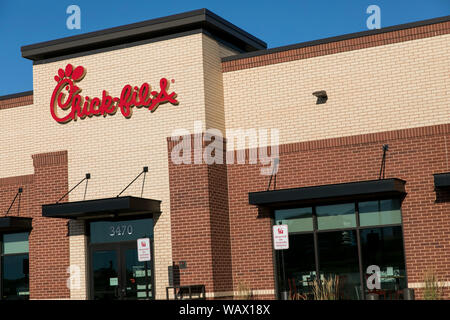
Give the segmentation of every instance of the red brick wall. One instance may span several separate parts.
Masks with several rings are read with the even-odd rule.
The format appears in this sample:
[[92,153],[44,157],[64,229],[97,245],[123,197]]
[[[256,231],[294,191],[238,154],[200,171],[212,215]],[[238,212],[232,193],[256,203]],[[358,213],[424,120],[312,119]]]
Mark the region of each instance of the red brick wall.
[[[381,133],[284,145],[280,147],[280,165],[277,177],[277,189],[300,187],[377,179],[379,174],[382,152],[382,144],[389,143],[386,164],[386,178],[399,178],[407,181],[406,187],[407,195],[402,206],[402,210],[408,282],[423,282],[423,274],[428,269],[434,269],[442,280],[450,281],[450,197],[448,192],[434,192],[433,173],[449,172],[450,125],[440,125],[431,127],[403,130]],[[274,287],[271,233],[271,220],[258,213],[258,207],[248,205],[248,192],[266,190],[269,177],[259,175],[259,165],[228,165],[229,204],[232,247],[234,286],[239,282],[246,282],[252,289],[265,289]],[[447,287],[445,293],[448,298],[450,291]]]
[[[5,178],[0,179],[0,216],[3,216],[10,205],[19,187],[23,187],[20,206],[20,216],[33,218],[29,242],[30,274],[30,299],[70,298],[70,293],[66,285],[68,275],[66,271],[69,264],[69,244],[67,224],[66,219],[52,219],[42,217],[41,205],[56,202],[68,189],[68,174],[67,151],[33,155],[33,162],[35,171],[33,175]],[[16,202],[8,215],[17,215],[17,202]]]
[[215,164],[208,166],[208,180],[209,198],[210,214],[211,242],[213,262],[212,268],[213,272],[214,292],[228,291],[232,291],[232,267],[231,250],[230,227],[229,219],[228,196],[227,174],[226,165]]
[[29,95],[18,97],[1,100],[0,101],[0,110],[5,109],[13,108],[23,106],[32,105],[33,103],[33,94],[29,94]]
[[[406,263],[409,283],[423,282],[424,272],[433,268],[442,281],[450,281],[450,195],[448,191],[435,192],[433,173],[449,172],[450,124],[443,125],[291,144],[280,146],[280,166],[277,178],[277,189],[311,186],[377,179],[379,174],[383,144],[388,143],[385,178],[399,178],[407,181],[406,187],[407,195],[402,206]],[[260,174],[261,165],[237,164],[227,164],[227,171],[223,165],[208,166],[204,164],[175,165],[169,160],[173,261],[184,260],[188,261],[188,269],[180,271],[182,284],[206,283],[208,291],[229,291],[231,278],[234,292],[242,283],[253,290],[275,289],[275,276],[271,232],[272,221],[269,212],[248,204],[248,192],[266,190],[269,178]],[[231,258],[232,271],[226,267]],[[444,294],[449,298],[450,291],[447,287]],[[169,142],[169,156],[174,144]],[[422,297],[420,290],[416,290],[418,298]],[[275,298],[265,294],[264,298]]]
[[[231,260],[231,253],[229,233],[228,199],[226,166],[218,164],[209,166],[205,164],[194,164],[193,151],[191,155],[191,164],[184,164],[176,165],[170,160],[172,149],[177,143],[168,140],[169,164],[169,172],[171,208],[172,253],[174,261],[177,265],[180,261],[187,261],[187,269],[180,269],[180,277],[181,285],[205,284],[207,293],[228,291],[232,291]],[[194,149],[194,136],[188,136],[183,139],[191,139],[191,145]],[[202,147],[207,146],[202,141]],[[198,135],[199,139],[202,139],[202,135]]]
[[228,166],[229,209],[230,215],[230,232],[232,244],[233,285],[236,291],[241,284],[252,290],[266,290],[275,288],[275,279],[272,244],[272,224],[270,216],[267,211],[248,204],[248,192],[257,190],[259,191],[266,190],[269,177],[260,175],[260,165],[253,165],[236,164]]

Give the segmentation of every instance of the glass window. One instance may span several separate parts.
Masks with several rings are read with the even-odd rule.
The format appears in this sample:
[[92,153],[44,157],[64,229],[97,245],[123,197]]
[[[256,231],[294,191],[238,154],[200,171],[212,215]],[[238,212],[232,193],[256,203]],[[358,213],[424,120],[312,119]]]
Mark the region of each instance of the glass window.
[[317,206],[316,210],[318,225],[319,230],[348,228],[356,227],[355,204],[353,203],[347,203],[345,204],[341,204],[321,206]]
[[288,225],[288,229],[289,233],[298,232],[313,231],[313,227],[312,208],[308,207],[309,208],[301,208],[278,210],[275,211],[275,224],[284,224]]
[[114,250],[104,250],[100,251],[94,251],[92,255],[93,282],[94,292],[94,300],[114,299],[117,294],[116,290],[119,284],[118,281],[119,277],[117,252]]
[[[405,264],[402,231],[401,226],[388,227],[364,229],[360,230],[361,247],[364,277],[367,280],[370,274],[366,274],[368,266],[378,266],[380,269],[380,289],[377,293],[381,295],[381,299],[399,299],[401,295],[401,290],[406,288],[406,279]],[[367,283],[364,284],[367,288]]]
[[[280,290],[287,290],[291,299],[298,298],[313,298],[311,286],[316,277],[316,271],[320,280],[328,279],[332,276],[338,276],[338,293],[339,299],[361,299],[369,293],[377,293],[381,299],[402,299],[402,289],[406,287],[406,274],[401,221],[401,201],[397,199],[389,199],[318,206],[314,207],[275,210],[275,224],[287,224],[289,228],[289,249],[277,251],[278,277]],[[366,274],[368,266],[377,266],[380,270],[380,277],[381,289],[374,291],[367,287],[367,280],[373,274]],[[358,208],[360,226],[356,222],[356,204]],[[312,222],[317,216],[317,224]],[[316,234],[317,242],[313,242]]]
[[3,286],[2,298],[6,300],[10,300],[29,299],[29,261],[28,254],[16,254],[14,255],[8,255],[2,257],[2,288]]
[[3,244],[2,253],[5,254],[26,253],[29,251],[28,238],[28,233],[17,233],[13,234],[5,234],[3,237]]
[[103,243],[136,240],[139,238],[153,237],[153,219],[141,219],[137,220],[113,221],[106,221],[90,222],[90,239],[91,243]]
[[381,225],[392,224],[400,224],[401,220],[400,201],[397,199],[390,200],[379,200],[375,201],[361,202],[358,204],[359,208],[360,225],[363,226]]
[[340,299],[359,299],[360,283],[360,278],[358,254],[356,230],[345,230],[347,231],[326,232],[318,234],[319,263],[321,279],[327,278],[328,280],[331,275],[338,276],[338,295]]
[[152,296],[151,285],[151,270],[148,269],[146,262],[142,262],[138,261],[138,254],[136,249],[127,249],[125,252],[125,265],[126,279],[127,295],[127,299],[133,298],[142,299]]
[[[296,299],[300,298],[300,295],[311,295],[312,293],[311,281],[315,278],[316,268],[315,264],[314,241],[313,234],[299,234],[295,235],[289,235],[289,250],[283,250],[283,255],[279,250],[280,257],[284,259],[284,266],[286,275],[287,283],[283,283],[280,276],[279,280],[280,285],[285,287],[292,299]],[[279,275],[281,276],[283,266],[279,264]]]
[[16,233],[14,234],[5,234],[2,236],[1,265],[1,282],[2,286],[1,290],[2,294],[2,299],[9,300],[29,299],[29,254],[28,233]]

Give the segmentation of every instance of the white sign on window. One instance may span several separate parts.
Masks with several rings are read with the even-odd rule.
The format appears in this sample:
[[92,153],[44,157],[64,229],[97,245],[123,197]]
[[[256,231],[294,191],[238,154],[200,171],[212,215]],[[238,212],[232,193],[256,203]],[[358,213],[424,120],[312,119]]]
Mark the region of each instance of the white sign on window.
[[288,225],[274,225],[273,228],[273,233],[274,249],[277,250],[289,249],[289,248]]
[[140,238],[142,239],[137,239],[138,260],[140,262],[145,261],[149,261],[151,260],[150,243],[150,239],[148,238]]

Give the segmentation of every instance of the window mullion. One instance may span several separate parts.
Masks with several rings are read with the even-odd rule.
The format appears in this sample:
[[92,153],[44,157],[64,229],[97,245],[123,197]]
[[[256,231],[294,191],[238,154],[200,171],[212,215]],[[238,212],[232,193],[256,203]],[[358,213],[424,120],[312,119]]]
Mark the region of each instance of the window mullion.
[[3,300],[3,236],[4,235],[0,234],[0,300]]
[[357,241],[358,255],[358,259],[360,276],[360,280],[361,296],[363,300],[365,300],[365,296],[364,281],[365,277],[364,276],[364,272],[362,258],[362,253],[360,237],[360,229],[359,212],[358,201],[355,202],[355,206],[356,224],[357,224],[356,229]]
[[319,260],[318,241],[318,232],[317,234],[318,227],[316,211],[316,207],[314,206],[312,208],[313,224],[313,228],[314,248],[315,259],[316,271],[316,279],[320,279],[319,272],[320,264]]

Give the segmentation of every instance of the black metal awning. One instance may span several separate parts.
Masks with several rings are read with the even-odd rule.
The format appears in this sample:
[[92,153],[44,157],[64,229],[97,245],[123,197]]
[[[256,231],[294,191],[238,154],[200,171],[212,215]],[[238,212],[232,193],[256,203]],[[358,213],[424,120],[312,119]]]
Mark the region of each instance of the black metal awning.
[[149,199],[127,196],[121,197],[92,200],[52,204],[42,205],[42,216],[45,217],[70,219],[87,218],[94,219],[92,218],[102,217],[106,215],[111,216],[121,216],[128,215],[149,214],[160,213],[160,205],[161,201]]
[[284,189],[270,191],[254,192],[249,193],[249,204],[268,207],[272,207],[307,204],[319,202],[332,201],[340,201],[362,199],[371,199],[385,197],[404,197],[406,194],[405,187],[406,181],[399,179],[393,178],[391,179],[385,179],[336,184],[318,186]]
[[32,229],[32,218],[21,217],[13,216],[8,216],[6,217],[1,217],[0,220],[0,233],[13,232],[19,232],[24,231],[22,232],[28,231]]
[[434,182],[435,188],[450,188],[450,172],[448,173],[444,173],[434,174]]

